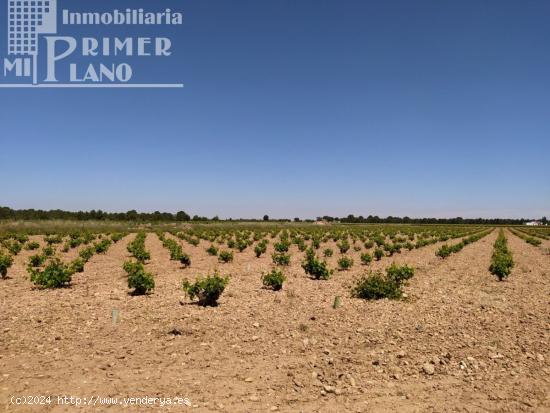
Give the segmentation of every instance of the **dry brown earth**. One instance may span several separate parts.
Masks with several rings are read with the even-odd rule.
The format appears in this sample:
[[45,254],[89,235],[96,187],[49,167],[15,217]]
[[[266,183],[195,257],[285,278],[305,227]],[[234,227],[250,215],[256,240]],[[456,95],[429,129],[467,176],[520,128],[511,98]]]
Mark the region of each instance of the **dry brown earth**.
[[[536,248],[507,232],[516,265],[508,281],[498,282],[488,271],[496,231],[443,261],[433,254],[440,244],[402,253],[370,266],[384,269],[392,260],[416,266],[416,274],[406,288],[406,300],[369,302],[350,298],[349,290],[355,278],[366,269],[360,265],[359,252],[350,252],[356,261],[352,271],[336,272],[328,282],[308,279],[300,266],[301,253],[292,246],[292,264],[286,271],[289,280],[280,293],[261,289],[260,274],[271,267],[271,246],[266,255],[257,260],[251,248],[235,255],[235,263],[221,264],[204,252],[209,243],[194,247],[180,241],[193,260],[190,269],[172,261],[155,234],[149,234],[145,244],[153,256],[146,268],[155,275],[156,289],[150,296],[129,296],[122,264],[128,257],[126,246],[133,234],[114,245],[106,254],[93,256],[82,274],[75,274],[71,288],[48,291],[34,290],[25,271],[25,263],[31,252],[21,251],[9,273],[10,279],[0,281],[0,410],[17,412],[42,411],[53,412],[186,411],[190,408],[174,407],[69,406],[57,405],[35,407],[10,405],[11,395],[69,395],[83,397],[182,396],[190,399],[193,411],[260,412],[489,412],[550,411],[550,257],[542,247]],[[217,308],[203,308],[187,302],[180,289],[181,279],[210,273],[216,269],[232,278]],[[120,322],[112,324],[112,309],[120,311]],[[342,306],[333,310],[334,296],[342,296]],[[334,266],[339,255],[336,251],[329,261]]]

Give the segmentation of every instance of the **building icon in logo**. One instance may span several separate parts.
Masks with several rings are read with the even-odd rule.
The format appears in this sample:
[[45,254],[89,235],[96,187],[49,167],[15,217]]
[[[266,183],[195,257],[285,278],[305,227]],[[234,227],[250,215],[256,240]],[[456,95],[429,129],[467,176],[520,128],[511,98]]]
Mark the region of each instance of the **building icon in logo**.
[[23,66],[25,67],[24,74],[28,76],[32,74],[33,84],[37,84],[37,72],[38,38],[38,34],[55,34],[57,31],[57,0],[8,0],[8,54],[23,58],[24,63]]

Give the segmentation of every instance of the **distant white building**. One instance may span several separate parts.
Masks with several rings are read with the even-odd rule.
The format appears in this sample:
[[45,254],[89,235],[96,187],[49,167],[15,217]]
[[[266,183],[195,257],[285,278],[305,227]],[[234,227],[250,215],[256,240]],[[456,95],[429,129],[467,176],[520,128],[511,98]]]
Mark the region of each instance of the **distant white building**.
[[541,226],[542,224],[542,222],[540,221],[530,221],[532,222],[528,222],[524,225],[531,226]]

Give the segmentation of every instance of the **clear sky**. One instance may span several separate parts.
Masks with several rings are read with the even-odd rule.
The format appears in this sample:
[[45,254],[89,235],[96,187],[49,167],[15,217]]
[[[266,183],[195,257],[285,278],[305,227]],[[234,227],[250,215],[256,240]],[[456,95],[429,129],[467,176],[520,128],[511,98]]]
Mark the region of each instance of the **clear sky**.
[[[303,217],[357,215],[500,217],[550,217],[550,2],[529,0],[360,0],[259,0],[127,1],[59,0],[59,7],[114,9],[132,5],[154,11],[168,7],[185,12],[184,26],[171,29],[175,54],[158,65],[149,61],[143,70],[153,80],[182,81],[186,88],[170,90],[50,90],[0,89],[0,205],[18,208],[125,211],[184,210],[191,214],[226,217]],[[6,39],[0,35],[0,54],[5,56]],[[1,7],[0,24],[6,22],[5,7]],[[157,74],[159,65],[167,73]]]

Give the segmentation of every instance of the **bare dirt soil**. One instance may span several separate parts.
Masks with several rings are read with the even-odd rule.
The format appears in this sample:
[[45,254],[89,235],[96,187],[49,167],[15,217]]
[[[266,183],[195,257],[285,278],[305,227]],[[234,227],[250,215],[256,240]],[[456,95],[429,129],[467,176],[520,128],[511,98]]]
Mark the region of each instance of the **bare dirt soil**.
[[[31,252],[23,251],[17,256],[7,280],[0,280],[0,411],[26,412],[211,411],[240,412],[550,412],[550,244],[536,248],[507,232],[516,265],[509,279],[501,283],[488,272],[495,236],[495,232],[442,261],[434,253],[441,243],[374,262],[370,267],[383,269],[393,261],[416,266],[416,274],[405,289],[407,297],[399,301],[365,301],[350,298],[349,290],[355,278],[367,269],[360,265],[359,252],[350,251],[356,262],[351,271],[336,272],[328,282],[308,279],[300,265],[302,254],[292,247],[292,265],[286,269],[288,280],[280,293],[261,288],[260,273],[271,268],[271,245],[266,254],[257,260],[251,248],[236,254],[234,263],[220,264],[205,252],[208,242],[194,248],[182,242],[185,251],[191,254],[192,266],[186,269],[172,261],[155,234],[149,234],[145,243],[153,258],[145,267],[155,275],[156,289],[150,296],[130,296],[122,264],[128,257],[126,246],[133,234],[112,246],[106,254],[93,256],[82,274],[75,274],[71,288],[45,291],[33,289],[24,266]],[[215,269],[232,277],[216,308],[203,308],[188,302],[180,289],[181,280],[211,273]],[[80,397],[187,397],[192,406],[140,406],[102,405],[76,407],[57,404],[57,395]],[[10,405],[11,396],[54,395],[51,406]],[[341,307],[333,309],[334,296],[341,296]],[[113,324],[112,309],[119,310],[120,320]],[[337,249],[329,262],[336,267]]]

